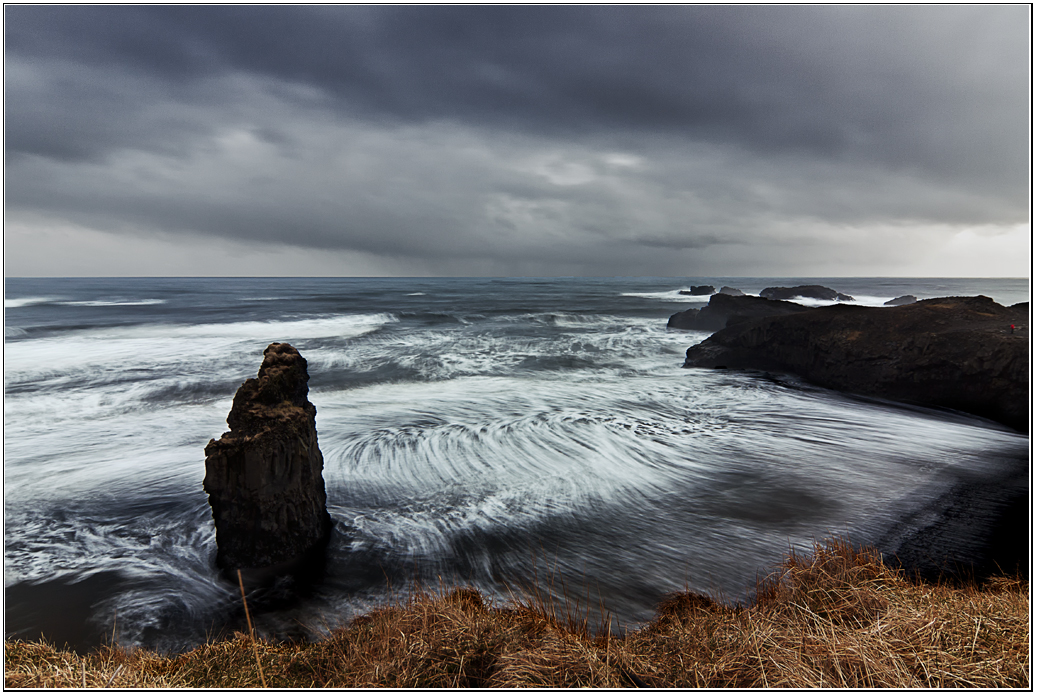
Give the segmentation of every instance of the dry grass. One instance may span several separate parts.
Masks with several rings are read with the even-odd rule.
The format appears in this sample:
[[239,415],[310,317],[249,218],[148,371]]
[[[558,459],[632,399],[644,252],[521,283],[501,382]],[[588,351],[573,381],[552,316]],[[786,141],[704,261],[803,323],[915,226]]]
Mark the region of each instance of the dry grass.
[[725,610],[706,599],[682,595],[661,606],[657,620],[629,638],[628,646],[646,680],[654,685],[757,688],[804,687],[858,688],[1029,687],[1029,583],[1001,577],[987,582],[983,587],[912,583],[883,564],[875,551],[857,551],[841,540],[816,547],[812,558],[789,557],[780,571],[761,583],[752,606]]
[[[258,642],[258,655],[269,687],[685,687],[738,688],[815,687],[980,688],[1029,687],[1029,583],[1004,577],[966,587],[911,582],[882,564],[877,554],[837,540],[817,547],[812,557],[789,557],[778,572],[759,583],[754,601],[734,608],[688,592],[664,600],[653,622],[623,637],[590,635],[584,622],[560,620],[538,599],[491,607],[475,590],[416,594],[396,604],[373,611],[320,642],[305,644]],[[112,687],[259,687],[260,681],[253,644],[247,635],[239,634],[231,640],[208,644],[181,655],[162,657],[148,651],[105,648],[83,657],[40,643],[5,641],[5,687],[49,687]]]

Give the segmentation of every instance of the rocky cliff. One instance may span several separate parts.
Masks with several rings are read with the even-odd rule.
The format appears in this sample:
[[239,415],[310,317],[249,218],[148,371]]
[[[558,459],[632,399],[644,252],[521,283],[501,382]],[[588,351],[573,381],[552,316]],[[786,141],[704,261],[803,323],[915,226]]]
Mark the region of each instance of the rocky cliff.
[[752,319],[806,311],[810,308],[791,302],[770,300],[755,296],[721,293],[711,296],[708,305],[700,309],[691,309],[676,313],[669,318],[667,327],[684,330],[716,331],[735,324]]
[[274,343],[266,348],[258,377],[246,380],[236,393],[227,422],[232,429],[206,445],[206,473],[204,482],[216,527],[217,565],[227,571],[245,569],[255,574],[287,572],[322,551],[331,529],[323,477],[323,458],[318,446],[315,424],[316,407],[309,402],[307,362],[289,343]]
[[688,350],[684,367],[718,367],[758,369],[793,373],[824,387],[925,405],[950,408],[986,417],[1027,433],[1029,428],[1028,303],[1004,307],[985,296],[929,299],[897,307],[876,308],[838,305],[778,316],[753,319],[729,326]]

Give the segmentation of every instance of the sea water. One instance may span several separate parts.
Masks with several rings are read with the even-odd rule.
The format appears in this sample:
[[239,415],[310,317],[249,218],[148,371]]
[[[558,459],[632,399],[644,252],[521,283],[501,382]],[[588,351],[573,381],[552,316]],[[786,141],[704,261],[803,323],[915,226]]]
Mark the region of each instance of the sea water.
[[83,648],[113,636],[121,645],[183,650],[241,624],[240,595],[214,567],[214,528],[203,486],[205,444],[222,433],[236,388],[257,371],[269,342],[291,342],[308,361],[330,513],[335,523],[324,578],[316,585],[255,607],[258,630],[270,637],[315,637],[417,587],[474,586],[502,603],[538,586],[541,593],[619,631],[650,619],[656,603],[669,592],[692,590],[739,600],[788,552],[837,534],[894,551],[898,530],[964,477],[997,477],[1026,466],[1029,438],[979,418],[845,395],[781,375],[682,369],[685,350],[709,334],[666,329],[668,315],[709,300],[678,293],[691,284],[733,285],[751,294],[771,285],[824,284],[874,307],[902,293],[927,297],[985,294],[1006,305],[1030,299],[1027,279],[699,278],[394,279],[24,279],[5,280],[4,424],[5,636],[47,637]]

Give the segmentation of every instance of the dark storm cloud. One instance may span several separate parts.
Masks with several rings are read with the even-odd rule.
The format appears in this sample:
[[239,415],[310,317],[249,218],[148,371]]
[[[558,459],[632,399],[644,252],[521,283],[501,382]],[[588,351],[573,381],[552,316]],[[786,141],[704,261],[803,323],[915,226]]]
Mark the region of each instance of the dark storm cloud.
[[[991,152],[1005,130],[1018,135],[1027,129],[1027,12],[1025,7],[609,7],[223,7],[8,6],[7,54],[28,61],[51,59],[108,68],[143,100],[149,94],[134,81],[157,81],[172,94],[210,98],[193,83],[232,69],[313,85],[338,101],[338,107],[371,117],[411,120],[448,118],[571,134],[602,129],[656,129],[734,139],[758,148],[798,149],[829,155],[876,152],[911,163],[918,150],[935,143],[968,149],[972,143],[944,141],[971,123],[969,135],[980,138],[970,159],[1023,158],[1006,148]],[[986,133],[976,133],[974,119],[983,116]],[[69,104],[90,97],[72,92]]]
[[[1028,202],[1029,8],[1025,6],[564,6],[10,6],[5,7],[8,208],[50,214],[100,229],[153,228],[388,254],[514,256],[535,260],[539,244],[574,253],[590,241],[616,250],[703,249],[751,237],[769,216],[843,224],[898,221],[941,223],[1019,222],[1026,219]],[[608,165],[615,152],[638,164]],[[534,235],[527,243],[508,235]]]

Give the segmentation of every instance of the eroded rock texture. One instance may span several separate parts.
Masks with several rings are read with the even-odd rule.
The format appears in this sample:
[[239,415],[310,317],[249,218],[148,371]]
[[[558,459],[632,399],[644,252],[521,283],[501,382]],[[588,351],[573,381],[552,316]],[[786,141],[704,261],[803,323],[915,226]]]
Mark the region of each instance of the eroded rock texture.
[[1027,433],[1029,428],[1028,303],[1004,307],[985,296],[929,299],[897,307],[873,308],[838,304],[796,313],[747,320],[727,327],[688,349],[685,367],[717,367],[758,369],[793,373],[824,387],[925,405],[950,408],[986,417]]
[[289,343],[274,343],[266,348],[258,377],[246,380],[236,393],[227,421],[231,430],[206,445],[206,473],[204,481],[216,528],[218,566],[225,570],[289,570],[323,550],[331,529],[323,477],[323,458],[319,448],[315,426],[316,407],[309,402],[307,362]]

